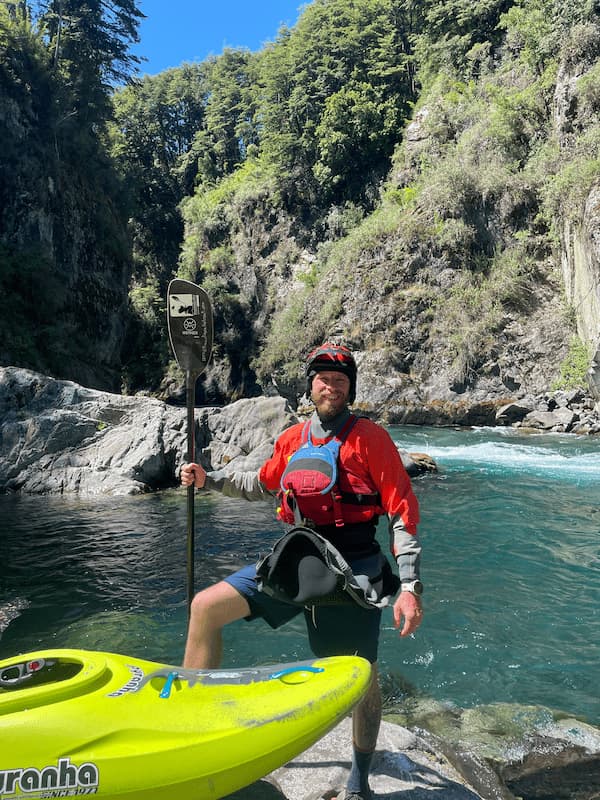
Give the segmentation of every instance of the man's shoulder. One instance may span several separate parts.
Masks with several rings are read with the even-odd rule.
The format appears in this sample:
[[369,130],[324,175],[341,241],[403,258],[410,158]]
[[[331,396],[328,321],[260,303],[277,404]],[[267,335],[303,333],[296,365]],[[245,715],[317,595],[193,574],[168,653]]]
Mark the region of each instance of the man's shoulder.
[[356,426],[358,429],[364,432],[382,432],[387,433],[383,427],[378,423],[373,420],[367,416],[356,413],[353,415],[357,417]]
[[291,441],[300,438],[305,421],[300,421],[295,423],[281,432],[277,438],[278,443],[283,443],[287,441]]
[[392,442],[391,437],[387,430],[380,424],[365,416],[361,416],[357,414],[358,418],[354,427],[358,436],[362,439],[367,442],[379,443]]

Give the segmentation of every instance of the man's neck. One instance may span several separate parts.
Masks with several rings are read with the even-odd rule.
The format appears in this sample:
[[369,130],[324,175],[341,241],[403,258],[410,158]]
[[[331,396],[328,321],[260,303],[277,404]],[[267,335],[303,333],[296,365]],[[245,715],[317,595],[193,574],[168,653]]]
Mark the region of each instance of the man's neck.
[[311,431],[314,436],[319,439],[328,438],[338,433],[349,418],[351,413],[347,406],[338,414],[331,418],[325,419],[321,419],[316,411],[314,411],[311,420]]

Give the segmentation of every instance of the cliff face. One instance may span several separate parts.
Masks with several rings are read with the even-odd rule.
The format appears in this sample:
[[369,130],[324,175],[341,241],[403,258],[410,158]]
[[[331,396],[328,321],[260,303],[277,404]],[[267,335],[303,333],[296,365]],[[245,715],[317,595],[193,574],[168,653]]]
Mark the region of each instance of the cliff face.
[[[588,349],[591,356],[589,379],[589,386],[594,396],[600,399],[600,183],[596,182],[572,216],[563,217],[559,226],[561,242],[561,264],[566,298],[574,309],[578,334]],[[584,97],[582,88],[587,80],[595,80],[593,72],[596,62],[592,53],[582,55],[573,62],[564,62],[558,76],[554,98],[553,116],[554,130],[561,152],[568,157],[573,150],[577,139],[589,123],[589,109]]]
[[0,139],[5,145],[0,156],[0,347],[0,363],[27,366],[52,375],[72,379],[90,387],[120,389],[121,350],[127,318],[130,259],[124,210],[118,206],[119,193],[114,173],[96,144],[93,150],[69,141],[67,146],[47,130],[48,121],[38,103],[6,99],[7,90],[0,81]]
[[[221,266],[219,279],[235,296],[249,325],[246,337],[237,339],[239,357],[255,369],[262,391],[276,390],[295,403],[304,391],[301,359],[317,341],[339,336],[353,348],[359,365],[358,404],[363,410],[394,422],[489,423],[498,407],[512,399],[541,394],[555,382],[575,331],[565,301],[559,261],[536,230],[534,219],[538,209],[527,181],[497,166],[496,186],[486,186],[485,155],[477,154],[477,146],[461,151],[463,137],[472,132],[451,131],[440,144],[435,111],[424,105],[409,128],[377,210],[343,228],[345,209],[332,209],[329,219],[330,229],[340,228],[326,243],[313,243],[299,225],[282,213],[270,223],[267,199],[261,205],[246,197],[237,200],[236,215],[229,213],[232,260]],[[420,180],[419,164],[439,151],[447,152],[420,195],[407,204],[402,200]],[[206,382],[223,380],[223,349],[219,350]],[[232,337],[239,323],[232,314],[227,336]],[[191,238],[198,232],[190,222],[186,233]],[[436,172],[444,176],[448,186],[436,182]],[[224,396],[233,390],[222,382]],[[224,315],[217,299],[217,318]],[[507,254],[502,261],[495,253]]]
[[577,223],[567,219],[562,226],[562,266],[566,297],[576,310],[577,329],[579,335],[589,348],[592,355],[588,376],[590,389],[595,397],[600,399],[600,186],[596,186],[589,194],[581,220]]

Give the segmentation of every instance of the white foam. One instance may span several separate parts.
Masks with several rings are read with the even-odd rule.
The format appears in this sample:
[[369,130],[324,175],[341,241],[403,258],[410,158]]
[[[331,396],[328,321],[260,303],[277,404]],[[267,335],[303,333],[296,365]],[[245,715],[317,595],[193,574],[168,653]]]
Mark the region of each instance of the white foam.
[[[587,447],[573,448],[571,441],[568,448],[564,447],[560,436],[554,439],[550,436],[528,437],[525,443],[522,438],[517,441],[490,431],[490,440],[467,444],[453,443],[446,445],[430,445],[423,443],[416,446],[423,448],[436,462],[440,468],[464,467],[479,468],[486,471],[500,470],[505,471],[529,472],[539,476],[574,477],[588,479],[600,479],[600,452]],[[415,447],[402,444],[403,449],[411,450]],[[479,431],[478,436],[485,435],[483,431]]]

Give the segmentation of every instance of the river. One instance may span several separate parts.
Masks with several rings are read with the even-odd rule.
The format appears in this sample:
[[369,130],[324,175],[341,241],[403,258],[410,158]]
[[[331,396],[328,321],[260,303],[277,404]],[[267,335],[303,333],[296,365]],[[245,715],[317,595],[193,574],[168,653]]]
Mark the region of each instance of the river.
[[[590,437],[518,433],[510,428],[464,430],[396,426],[390,433],[405,450],[425,452],[436,460],[440,472],[413,480],[421,506],[425,619],[417,635],[401,641],[393,627],[391,611],[384,612],[380,664],[388,711],[425,698],[450,708],[468,709],[489,704],[507,703],[558,709],[600,726],[600,693],[598,689],[600,654],[600,440]],[[184,490],[176,489],[142,496],[98,498],[0,496],[0,582],[0,658],[35,649],[58,646],[110,650],[180,664],[186,630],[186,502]],[[212,494],[196,495],[196,587],[207,585],[264,552],[280,532],[269,505],[228,499]],[[294,621],[276,633],[263,624],[238,622],[225,635],[224,666],[245,666],[308,657],[302,622]],[[383,526],[378,535],[386,542]]]

